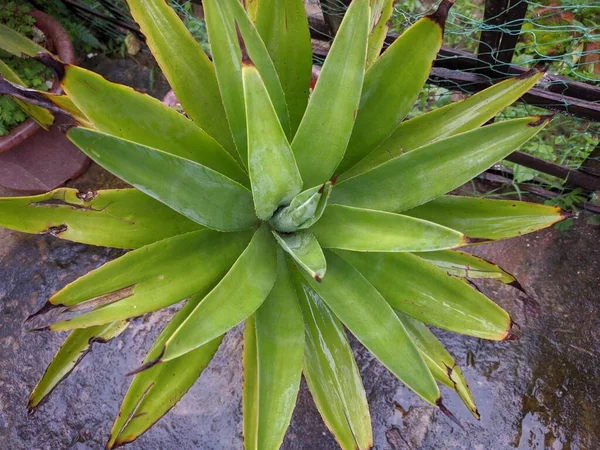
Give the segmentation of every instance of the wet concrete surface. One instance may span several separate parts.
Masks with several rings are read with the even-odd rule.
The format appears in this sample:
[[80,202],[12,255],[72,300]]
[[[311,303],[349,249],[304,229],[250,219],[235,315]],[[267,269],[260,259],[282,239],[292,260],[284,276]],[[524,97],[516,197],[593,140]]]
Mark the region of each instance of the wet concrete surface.
[[[498,263],[516,275],[537,302],[525,301],[516,289],[491,282],[479,286],[506,309],[521,326],[522,339],[518,342],[496,343],[442,332],[438,333],[463,368],[482,415],[480,423],[473,419],[454,394],[443,387],[445,402],[462,423],[462,428],[417,398],[356,342],[352,341],[370,402],[376,449],[596,449],[600,440],[600,292],[600,230],[580,218],[568,232],[551,229],[503,242],[479,246],[472,251]],[[44,303],[49,296],[70,281],[109,260],[119,256],[121,251],[70,243],[47,236],[33,236],[2,230],[0,234],[0,440],[10,449],[102,449],[130,380],[123,374],[138,366],[153,339],[171,313],[165,310],[134,321],[127,332],[108,344],[95,344],[92,352],[32,417],[26,413],[27,397],[64,337],[64,333],[27,333],[22,325],[26,317]],[[129,447],[133,449],[242,449],[241,372],[242,331],[240,326],[227,337],[210,366],[182,401],[150,431]],[[322,423],[304,383],[283,449],[334,449],[337,445]],[[83,190],[104,186],[117,187],[123,184],[94,165],[87,174],[72,185]]]
[[[600,269],[600,230],[580,217],[569,231],[546,230],[507,241],[479,246],[473,252],[496,262],[515,275],[539,304],[524,300],[517,290],[494,283],[479,284],[480,288],[510,312],[521,327],[522,338],[519,342],[495,343],[443,332],[438,333],[463,370],[472,389],[483,419],[475,421],[453,393],[442,387],[446,406],[457,416],[462,428],[417,398],[353,339],[353,345],[371,408],[376,449],[600,449]],[[107,344],[95,344],[92,351],[64,383],[60,385],[34,415],[28,416],[26,407],[29,394],[66,334],[48,332],[26,333],[23,323],[26,317],[42,305],[53,292],[92,269],[120,255],[121,251],[70,243],[48,236],[30,236],[0,229],[0,448],[21,449],[102,449],[130,380],[124,374],[137,367],[172,311],[163,311],[135,320],[124,334]],[[238,327],[227,336],[212,362],[181,402],[151,430],[127,448],[134,449],[242,449],[241,375],[242,327]],[[287,450],[338,448],[324,426],[303,381],[294,416],[283,446]],[[83,190],[124,185],[93,164],[86,176],[70,184]]]

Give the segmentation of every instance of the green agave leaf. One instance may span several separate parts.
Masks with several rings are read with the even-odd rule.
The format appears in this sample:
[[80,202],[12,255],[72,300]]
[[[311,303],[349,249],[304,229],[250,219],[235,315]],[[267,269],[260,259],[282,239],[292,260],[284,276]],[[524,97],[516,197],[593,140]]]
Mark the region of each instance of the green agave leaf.
[[495,279],[504,283],[509,284],[515,283],[516,279],[497,265],[475,256],[464,252],[449,250],[442,250],[440,251],[413,253],[423,259],[424,259],[440,268],[445,270],[447,274],[455,276],[474,279],[483,278]]
[[30,395],[28,406],[30,412],[40,404],[52,391],[58,384],[68,376],[90,350],[93,343],[98,342],[104,343],[120,335],[127,328],[128,323],[124,321],[118,321],[102,325],[73,331],[69,335],[60,348],[47,368],[44,374]]
[[73,311],[96,307],[94,310],[50,326],[50,330],[63,330],[82,328],[137,316],[160,309],[180,301],[193,294],[206,295],[214,285],[228,270],[250,240],[251,233],[220,233],[210,230],[202,230],[163,240],[130,252],[116,260],[112,261],[69,284],[50,298],[49,302],[50,306],[64,306]]
[[373,439],[369,409],[363,384],[347,337],[340,321],[329,309],[318,295],[304,280],[297,269],[293,269],[293,278],[304,319],[305,338],[304,365],[303,373],[315,403],[325,423],[343,450],[365,450],[373,447]]
[[281,232],[292,232],[310,227],[320,219],[327,205],[332,189],[333,183],[330,181],[321,186],[317,186],[302,192],[295,197],[288,206],[279,209],[269,221],[274,228]]
[[[242,82],[242,60],[245,53],[253,61],[262,75],[282,125],[289,134],[289,117],[283,91],[274,66],[266,48],[254,26],[237,0],[228,0],[222,1],[208,0],[204,5],[210,42],[217,78],[230,126],[242,161],[247,164],[248,159],[246,129],[246,113],[244,105],[244,90]],[[243,52],[238,40],[242,38]]]
[[247,175],[221,145],[196,125],[172,108],[149,96],[137,92],[131,88],[111,82],[92,72],[73,66],[65,66],[65,75],[62,81],[62,86],[69,97],[93,124],[101,132],[144,145],[197,162],[225,175],[242,184],[249,186]]
[[460,231],[474,238],[489,239],[503,239],[520,235],[543,229],[569,217],[569,214],[556,207],[546,206],[533,203],[509,200],[495,200],[471,197],[455,196],[443,196],[403,213],[407,215],[435,222]]
[[243,71],[243,79],[245,95],[245,105],[247,113],[248,147],[248,165],[255,208],[258,217],[263,220],[268,220],[280,205],[289,203],[302,189],[302,181],[290,146],[278,119],[265,86],[257,69],[253,66],[244,66]]
[[[224,336],[220,336],[195,350],[174,360],[153,367],[141,373],[136,374],[123,401],[118,415],[112,428],[110,437],[106,446],[107,450],[132,442],[149,429],[176,404],[192,386],[212,359]],[[201,295],[195,295],[176,313],[154,342],[144,362],[151,361],[159,356],[164,344],[179,326],[188,316],[203,298]]]
[[475,401],[461,370],[456,364],[454,360],[442,344],[436,337],[423,323],[412,318],[404,314],[397,312],[399,318],[413,339],[431,372],[435,379],[455,391],[459,396],[467,408],[477,420],[481,418],[476,406]]
[[326,262],[325,257],[319,243],[312,233],[301,232],[290,234],[280,234],[273,231],[274,236],[285,252],[292,256],[295,262],[311,276],[317,281],[322,280],[325,275],[326,269]]
[[408,387],[428,402],[435,405],[440,395],[435,381],[412,340],[390,306],[378,291],[363,275],[347,262],[331,251],[326,251],[328,267],[327,275],[320,284],[303,273],[311,286],[335,314],[366,348]]
[[[304,327],[302,315],[283,252],[278,251],[278,268],[277,278],[270,294],[245,326],[256,328],[245,332],[250,335],[244,345],[255,345],[256,349],[248,351],[255,353],[256,361],[244,367],[244,416],[258,416],[244,419],[245,449],[278,450],[282,443],[293,412],[300,383],[304,351]],[[246,394],[246,386],[252,392]],[[245,349],[245,356],[251,357]]]
[[318,185],[330,179],[344,155],[354,124],[363,83],[369,18],[369,6],[367,0],[354,0],[346,13],[344,19],[325,62],[318,82],[310,98],[308,106],[292,143],[292,147],[305,187]]
[[281,82],[290,115],[291,137],[295,134],[306,109],[308,101],[312,70],[312,51],[310,33],[303,0],[260,0],[247,3],[248,12],[257,5],[256,20],[256,26],[264,42],[273,61]]
[[49,234],[67,240],[101,246],[130,249],[142,247],[165,238],[201,229],[200,225],[188,219],[136,189],[120,189],[83,193],[71,188],[61,188],[37,196],[0,198],[0,226],[18,231],[35,234]]
[[24,56],[35,57],[40,53],[48,53],[48,50],[23,35],[3,24],[0,24],[0,49],[5,51],[15,56],[20,57]]
[[445,271],[409,253],[357,253],[337,250],[339,254],[369,281],[395,310],[400,311],[428,324],[459,333],[492,340],[503,340],[511,337],[512,321],[508,314],[492,301],[460,279],[447,275]]
[[207,56],[171,7],[163,0],[127,0],[132,16],[139,25],[154,56],[186,112],[194,122],[216,140],[235,158],[237,154],[223,105],[213,65]]
[[[54,116],[47,110],[39,106],[34,105],[15,98],[13,99],[24,112],[43,128],[46,129],[54,122]],[[0,59],[0,75],[10,82],[23,86],[25,86],[24,81],[7,65]],[[1,27],[0,29],[0,40],[1,38]]]
[[413,106],[428,77],[431,66],[441,46],[443,33],[443,27],[438,20],[429,16],[421,19],[402,34],[373,64],[365,74],[363,89],[359,108],[351,138],[342,163],[339,168],[340,174],[366,156],[394,132]]
[[258,31],[246,13],[240,2],[236,0],[224,0],[234,17],[249,57],[258,70],[268,91],[271,100],[279,118],[282,127],[288,135],[290,134],[289,114],[282,85],[273,61]]
[[247,317],[244,333],[243,360],[243,426],[244,448],[255,448],[258,442],[259,403],[258,354],[256,332],[256,324],[255,315]]
[[392,134],[367,156],[342,175],[340,179],[347,179],[369,170],[388,161],[401,154],[429,144],[476,128],[484,124],[494,117],[505,108],[513,103],[535,85],[544,74],[532,70],[521,77],[505,80],[461,101],[453,103],[429,112],[402,123]]
[[42,95],[63,111],[70,115],[79,124],[88,128],[95,128],[95,126],[89,119],[75,104],[67,95],[61,94],[54,94],[56,93],[38,91],[38,93]]
[[275,281],[277,270],[276,244],[269,230],[267,225],[263,225],[254,235],[250,243],[220,282],[208,293],[204,299],[166,342],[160,357],[159,362],[169,361],[189,352],[219,336],[240,323],[258,309],[270,292]]
[[330,202],[352,206],[394,212],[404,211],[432,200],[462,185],[517,149],[541,130],[550,121],[549,117],[532,117],[505,121],[464,133],[433,143],[397,157],[365,173],[338,183]]
[[241,72],[242,53],[239,45],[235,22],[224,1],[214,0],[206,0],[203,4],[210,48],[223,103],[229,124],[238,153],[243,163],[247,165],[246,113],[244,107],[244,95]]
[[387,32],[389,28],[387,24],[392,14],[394,5],[394,0],[371,0],[371,30],[369,36],[367,52],[367,69],[375,62],[381,53]]
[[314,225],[310,229],[324,248],[335,248],[365,252],[386,252],[427,251],[459,247],[469,242],[467,237],[457,231],[423,220],[419,220],[403,215],[339,205],[330,205],[325,211],[322,218]]
[[248,229],[257,224],[250,191],[241,185],[219,173],[198,163],[145,146],[102,133],[82,128],[71,128],[67,135],[69,139],[91,158],[103,167],[142,191],[192,220],[207,227],[223,231],[235,231]]
[[260,0],[244,0],[243,4],[244,4],[247,13],[252,22],[255,23],[256,21]]
[[[67,95],[26,88],[18,83],[9,81],[5,78],[0,77],[0,94],[7,95],[12,97],[14,101],[21,101],[25,105],[39,107],[51,114],[55,113],[69,115],[76,123],[89,128],[96,128],[80,109],[74,103]],[[60,62],[50,57],[48,60],[59,65],[64,68]],[[18,79],[15,74],[14,80]],[[2,60],[0,66],[3,66]]]

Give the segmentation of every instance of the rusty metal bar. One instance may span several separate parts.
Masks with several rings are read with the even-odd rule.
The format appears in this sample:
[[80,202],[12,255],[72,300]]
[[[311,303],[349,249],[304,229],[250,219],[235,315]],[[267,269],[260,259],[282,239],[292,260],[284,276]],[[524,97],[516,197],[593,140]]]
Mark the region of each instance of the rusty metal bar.
[[521,29],[524,23],[528,7],[528,2],[525,0],[511,0],[505,15],[504,30],[501,37],[500,44],[497,51],[496,60],[502,64],[510,64],[512,60]]
[[487,66],[492,66],[496,65],[496,54],[500,46],[502,34],[499,28],[504,24],[507,9],[509,4],[509,0],[485,0],[484,13],[483,29],[480,35],[479,44],[477,55],[478,59],[483,62]]

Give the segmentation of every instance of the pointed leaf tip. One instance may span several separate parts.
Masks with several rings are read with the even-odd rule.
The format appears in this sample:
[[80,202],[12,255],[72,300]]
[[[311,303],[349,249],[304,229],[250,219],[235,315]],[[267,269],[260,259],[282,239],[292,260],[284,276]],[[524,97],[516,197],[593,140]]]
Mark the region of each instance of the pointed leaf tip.
[[509,327],[504,338],[503,337],[502,341],[519,341],[521,337],[520,332],[521,332],[521,328],[519,324],[514,321],[511,316],[510,320]]
[[46,302],[41,308],[27,317],[24,322],[26,323],[29,322],[35,318],[48,312],[58,307],[59,307],[59,305],[55,305],[49,302]]
[[540,73],[542,73],[546,71],[544,70],[539,70],[536,68],[532,68],[528,70],[517,76],[516,78],[522,80],[528,79]]
[[463,430],[464,430],[464,428],[460,421],[457,418],[442,402],[441,396],[436,400],[436,404],[440,411],[449,418],[457,425]]
[[545,115],[540,115],[531,117],[531,122],[527,124],[529,125],[527,126],[532,127],[544,126],[550,122],[556,114],[549,114]]
[[35,58],[38,61],[48,68],[55,74],[59,81],[62,81],[65,77],[67,65],[49,53],[45,52],[39,52]]
[[162,362],[162,358],[165,353],[166,349],[166,346],[164,346],[157,358],[154,359],[127,373],[126,376],[131,376],[136,375],[149,369]]
[[464,245],[471,245],[475,244],[488,243],[493,241],[492,239],[484,238],[478,238],[470,237],[465,235],[463,241],[464,241]]
[[576,211],[560,210],[559,215],[561,216],[561,220],[564,220],[570,218],[577,218],[579,215],[580,214]]
[[443,30],[451,7],[455,4],[455,0],[443,0],[439,5],[437,10],[432,14],[427,17],[439,25]]

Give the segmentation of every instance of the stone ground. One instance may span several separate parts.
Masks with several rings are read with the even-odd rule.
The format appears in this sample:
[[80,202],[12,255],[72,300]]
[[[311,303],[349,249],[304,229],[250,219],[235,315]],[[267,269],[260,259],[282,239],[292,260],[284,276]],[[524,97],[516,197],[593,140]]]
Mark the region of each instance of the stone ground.
[[[354,341],[353,345],[366,388],[371,409],[376,449],[595,449],[600,441],[600,289],[600,229],[591,225],[582,216],[567,233],[552,228],[504,242],[479,246],[472,251],[497,263],[514,274],[538,303],[524,300],[515,289],[489,282],[479,287],[510,312],[521,326],[522,336],[519,342],[496,343],[440,332],[441,337],[464,370],[482,415],[480,423],[473,419],[453,393],[443,389],[444,401],[460,421],[461,427],[417,398]],[[71,376],[63,382],[33,416],[27,416],[27,397],[62,341],[64,334],[25,332],[23,320],[43,304],[51,294],[69,282],[122,253],[115,250],[70,243],[47,236],[30,236],[0,229],[0,439],[3,448],[34,450],[51,449],[102,449],[129,383],[124,374],[139,364],[168,314],[163,311],[134,321],[126,332],[108,344],[97,344]],[[242,449],[241,374],[242,328],[238,328],[227,336],[213,361],[182,401],[151,430],[129,446],[133,449]],[[294,416],[283,446],[286,450],[338,448],[325,428],[303,382]],[[70,185],[83,190],[119,186],[120,182],[93,165],[86,175]],[[128,79],[147,85],[147,71]]]

